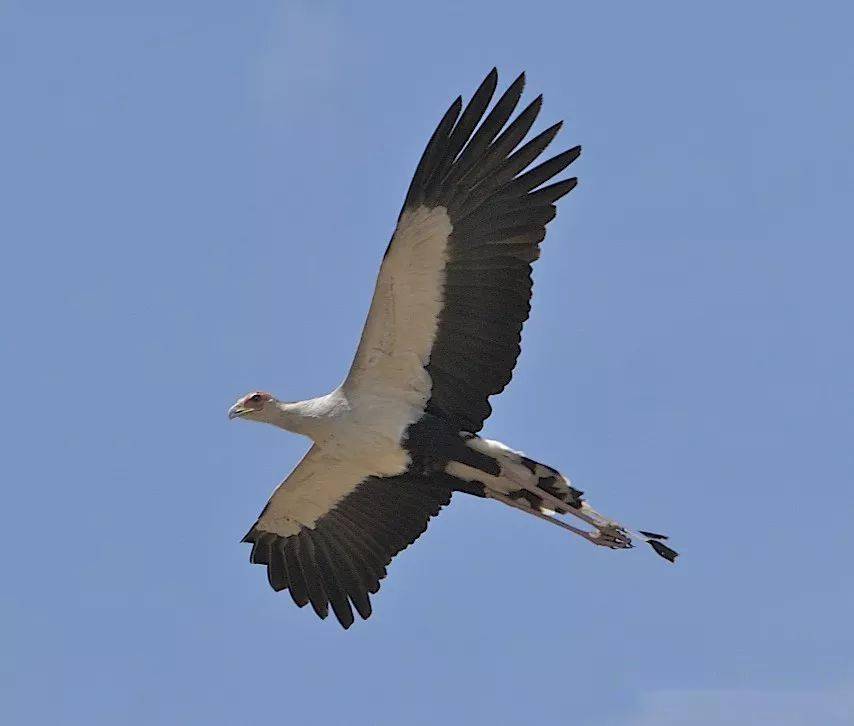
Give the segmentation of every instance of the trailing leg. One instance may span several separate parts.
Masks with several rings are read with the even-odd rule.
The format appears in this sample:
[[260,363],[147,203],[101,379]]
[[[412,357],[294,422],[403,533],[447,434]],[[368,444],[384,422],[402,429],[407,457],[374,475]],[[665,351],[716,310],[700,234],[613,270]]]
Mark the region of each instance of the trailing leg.
[[[449,476],[465,484],[456,488],[493,499],[548,521],[581,536],[594,544],[614,549],[632,548],[634,540],[648,543],[657,554],[671,562],[675,561],[677,553],[665,544],[666,536],[644,531],[632,530],[601,514],[585,501],[582,492],[574,488],[566,478],[553,468],[535,461],[497,442],[470,436],[464,444],[482,458],[473,461],[471,457],[459,457],[446,465],[445,470]],[[574,528],[556,515],[570,515],[586,523],[591,529]]]

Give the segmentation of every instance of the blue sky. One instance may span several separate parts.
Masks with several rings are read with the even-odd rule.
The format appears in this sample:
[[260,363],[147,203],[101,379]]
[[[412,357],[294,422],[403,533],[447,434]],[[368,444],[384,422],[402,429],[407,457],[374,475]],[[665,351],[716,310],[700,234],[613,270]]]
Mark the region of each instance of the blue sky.
[[[851,201],[854,196],[853,11],[848,3],[431,2],[423,3],[24,2],[0,2],[2,353],[4,472],[1,538],[4,578],[0,596],[0,719],[14,724],[228,724],[256,722],[372,725],[573,723],[613,726],[846,723],[854,706],[854,577],[850,563],[854,501],[854,324]],[[506,82],[527,69],[528,95],[546,94],[540,129],[562,117],[561,149],[581,142],[580,187],[562,202],[536,269],[534,307],[514,383],[495,403],[486,433],[566,471],[601,509],[637,526],[669,532],[683,556],[673,568],[646,551],[602,552],[495,503],[458,498],[391,567],[370,619],[345,632],[273,593],[239,540],[307,442],[271,428],[228,423],[225,410],[240,393],[260,387],[290,400],[325,393],[343,377],[359,334],[378,266],[415,163],[437,119],[455,94],[469,95],[493,64]]]

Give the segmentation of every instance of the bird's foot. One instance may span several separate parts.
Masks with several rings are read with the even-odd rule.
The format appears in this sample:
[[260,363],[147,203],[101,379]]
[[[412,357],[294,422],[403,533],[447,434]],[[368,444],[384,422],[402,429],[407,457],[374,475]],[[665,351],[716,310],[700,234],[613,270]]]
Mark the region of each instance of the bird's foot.
[[597,527],[595,531],[590,533],[588,540],[597,545],[607,547],[613,549],[628,549],[633,547],[631,538],[623,528],[615,523],[609,523],[605,525]]

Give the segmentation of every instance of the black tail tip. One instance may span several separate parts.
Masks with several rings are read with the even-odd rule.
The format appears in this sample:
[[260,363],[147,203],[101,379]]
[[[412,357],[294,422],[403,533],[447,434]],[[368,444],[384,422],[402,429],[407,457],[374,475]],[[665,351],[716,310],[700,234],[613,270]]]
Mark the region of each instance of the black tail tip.
[[654,539],[646,540],[658,555],[674,564],[678,555],[676,551],[665,545],[661,542]]
[[663,540],[667,540],[669,536],[665,535],[651,532],[640,530],[637,531],[644,536],[651,539]]

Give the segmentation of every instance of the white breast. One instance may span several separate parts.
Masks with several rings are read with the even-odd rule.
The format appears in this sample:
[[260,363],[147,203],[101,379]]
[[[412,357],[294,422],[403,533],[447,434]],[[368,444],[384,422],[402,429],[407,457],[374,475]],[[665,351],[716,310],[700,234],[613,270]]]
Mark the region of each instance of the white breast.
[[375,476],[393,476],[404,472],[409,467],[410,457],[400,444],[409,422],[420,416],[420,411],[415,411],[412,406],[397,399],[371,395],[345,394],[340,388],[328,396],[330,401],[329,414],[313,439],[330,457],[357,462],[369,469]]

